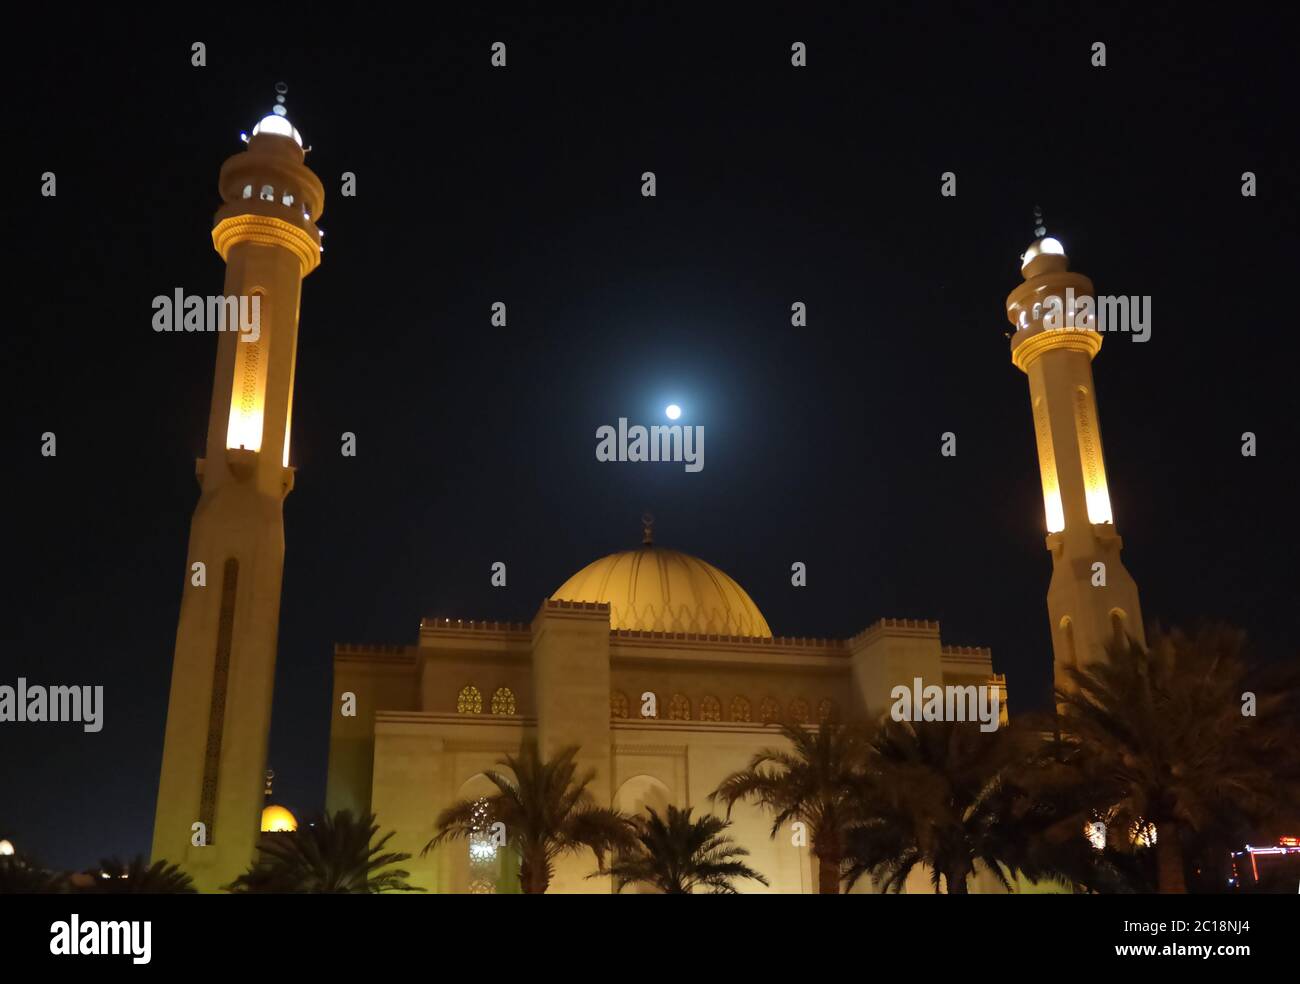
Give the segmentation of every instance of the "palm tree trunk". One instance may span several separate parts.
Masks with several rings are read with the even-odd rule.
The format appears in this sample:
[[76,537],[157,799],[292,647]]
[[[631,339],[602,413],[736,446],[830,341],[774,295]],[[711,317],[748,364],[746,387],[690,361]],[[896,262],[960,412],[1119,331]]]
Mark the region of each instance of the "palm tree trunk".
[[1157,889],[1160,894],[1186,894],[1184,859],[1179,829],[1176,824],[1166,822],[1159,825],[1156,837],[1157,875]]
[[948,894],[969,894],[968,887],[968,872],[964,872],[954,873],[950,872],[945,874],[947,889]]
[[531,862],[527,859],[523,859],[520,865],[520,881],[521,889],[524,894],[545,894],[549,885],[549,874],[545,861],[535,861]]
[[840,894],[842,859],[838,857],[817,856],[818,868],[818,894]]

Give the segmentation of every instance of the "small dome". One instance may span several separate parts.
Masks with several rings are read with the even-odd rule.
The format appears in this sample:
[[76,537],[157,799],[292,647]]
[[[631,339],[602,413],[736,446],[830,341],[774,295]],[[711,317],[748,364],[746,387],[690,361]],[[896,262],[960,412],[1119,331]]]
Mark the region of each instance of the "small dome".
[[1036,258],[1041,255],[1065,255],[1065,251],[1061,242],[1051,236],[1036,240],[1026,251],[1022,257],[1022,270],[1026,267]]
[[279,805],[272,804],[265,807],[262,812],[260,828],[262,832],[291,832],[296,831],[298,825],[296,819],[289,810]]
[[256,124],[253,130],[253,136],[264,133],[290,137],[302,148],[303,143],[299,132],[288,120],[286,116],[271,114],[266,116]]
[[697,557],[647,544],[639,549],[615,553],[595,561],[572,576],[551,596],[551,600],[609,603],[611,628],[615,630],[678,632],[772,638],[773,633],[755,603],[739,584],[724,572]]

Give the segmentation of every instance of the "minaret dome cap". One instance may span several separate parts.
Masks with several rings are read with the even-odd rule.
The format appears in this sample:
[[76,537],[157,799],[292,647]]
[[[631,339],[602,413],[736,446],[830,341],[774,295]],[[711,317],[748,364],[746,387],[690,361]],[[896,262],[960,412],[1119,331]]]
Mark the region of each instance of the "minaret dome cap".
[[1034,241],[1021,257],[1021,268],[1022,276],[1027,279],[1040,274],[1067,270],[1069,266],[1068,257],[1061,242],[1053,237],[1044,237]]
[[301,149],[303,143],[300,133],[288,120],[286,116],[275,114],[268,114],[255,125],[252,132],[254,136],[261,134],[270,134],[291,137]]

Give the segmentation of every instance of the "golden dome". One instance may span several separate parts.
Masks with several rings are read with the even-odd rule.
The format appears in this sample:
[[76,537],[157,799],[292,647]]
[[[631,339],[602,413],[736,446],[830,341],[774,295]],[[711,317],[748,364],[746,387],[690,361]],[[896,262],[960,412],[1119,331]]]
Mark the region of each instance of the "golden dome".
[[763,637],[772,638],[772,633],[760,610],[742,587],[724,572],[697,557],[647,544],[636,550],[628,550],[602,557],[573,575],[551,596],[551,600],[609,603],[611,629]]
[[273,804],[265,807],[262,812],[260,828],[262,832],[290,832],[297,830],[297,820],[287,808]]

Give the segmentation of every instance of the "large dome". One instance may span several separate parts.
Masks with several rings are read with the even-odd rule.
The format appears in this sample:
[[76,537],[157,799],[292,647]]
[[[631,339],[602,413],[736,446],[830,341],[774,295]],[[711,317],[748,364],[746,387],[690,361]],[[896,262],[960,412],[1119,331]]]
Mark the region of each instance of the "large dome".
[[697,557],[647,544],[636,550],[629,550],[602,557],[571,576],[550,598],[554,600],[609,603],[611,629],[763,637],[773,637],[768,624],[750,596],[729,575]]

